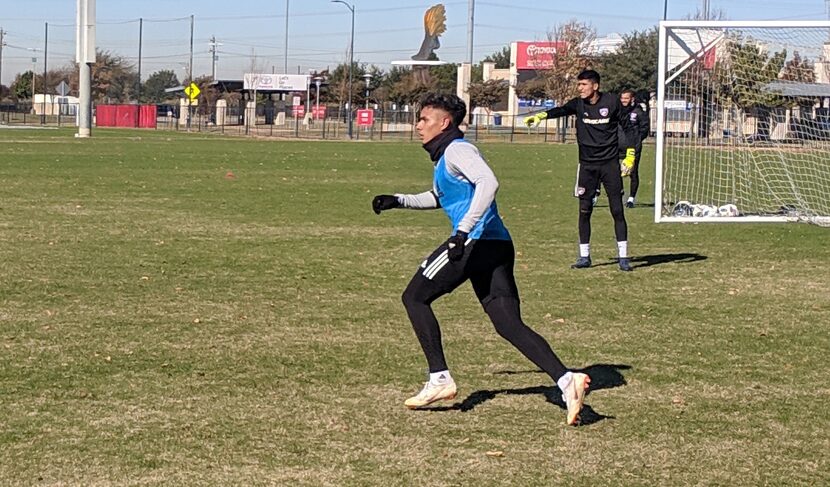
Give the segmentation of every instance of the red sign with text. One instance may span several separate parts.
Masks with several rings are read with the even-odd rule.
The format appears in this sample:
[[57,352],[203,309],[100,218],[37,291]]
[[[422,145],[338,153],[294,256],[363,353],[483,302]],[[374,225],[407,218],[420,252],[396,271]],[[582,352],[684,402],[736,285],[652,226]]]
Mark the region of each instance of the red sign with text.
[[357,122],[359,126],[369,126],[373,125],[373,109],[358,109],[357,112]]
[[516,65],[518,70],[545,69],[549,69],[553,68],[556,54],[566,49],[566,43],[559,41],[547,41],[543,42],[517,42],[517,50]]
[[[316,119],[320,119],[325,118],[326,114],[326,105],[312,105],[311,110],[312,116]],[[302,105],[296,105],[292,107],[292,115],[295,117],[305,117],[305,107]]]

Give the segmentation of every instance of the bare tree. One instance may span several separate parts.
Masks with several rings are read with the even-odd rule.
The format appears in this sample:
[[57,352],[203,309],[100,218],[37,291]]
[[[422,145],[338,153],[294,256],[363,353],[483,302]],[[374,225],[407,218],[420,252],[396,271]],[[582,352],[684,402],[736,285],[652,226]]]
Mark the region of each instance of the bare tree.
[[545,90],[548,97],[561,104],[577,95],[575,79],[579,73],[592,65],[593,60],[589,52],[589,46],[596,37],[595,29],[588,24],[575,20],[571,20],[563,24],[558,24],[548,36],[550,41],[559,43],[560,45],[551,59],[551,68],[543,72],[542,76],[545,81]]

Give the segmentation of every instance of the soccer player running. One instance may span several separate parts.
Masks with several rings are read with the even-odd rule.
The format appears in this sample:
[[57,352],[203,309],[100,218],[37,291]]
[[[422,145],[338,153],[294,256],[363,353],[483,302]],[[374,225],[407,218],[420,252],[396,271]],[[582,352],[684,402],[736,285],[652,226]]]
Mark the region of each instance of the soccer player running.
[[439,325],[431,307],[433,301],[451,292],[469,279],[477,297],[498,333],[553,379],[561,390],[567,407],[567,424],[571,425],[577,422],[590,379],[587,374],[569,371],[555,354],[545,339],[526,325],[521,319],[519,294],[514,277],[514,248],[511,238],[499,214],[495,200],[499,184],[494,174],[475,146],[465,140],[458,126],[466,115],[466,104],[456,95],[427,94],[421,101],[421,108],[416,129],[434,165],[434,174],[432,190],[417,194],[378,195],[371,201],[375,214],[395,208],[426,209],[442,208],[452,224],[451,236],[424,260],[403,293],[403,302],[429,366],[429,379],[419,393],[405,401],[405,406],[416,409],[437,401],[456,398],[457,387],[448,369],[443,350]]
[[[633,144],[635,151],[635,155],[630,172],[630,190],[625,206],[629,208],[634,208],[636,195],[639,187],[639,165],[642,149],[642,142],[648,137],[650,130],[650,121],[647,106],[639,103],[633,90],[627,89],[620,93],[620,101],[623,108],[623,114],[621,118],[621,136],[627,144]],[[626,150],[625,144],[621,144],[621,153]]]
[[[571,268],[587,268],[591,266],[590,248],[592,200],[601,182],[609,199],[610,212],[613,218],[619,258],[619,268],[624,271],[632,271],[627,251],[627,224],[625,219],[622,200],[623,188],[621,167],[618,155],[618,131],[622,109],[619,98],[615,95],[599,91],[600,74],[593,70],[584,70],[577,77],[577,88],[579,96],[558,107],[528,117],[525,122],[530,128],[546,119],[576,115],[576,127],[579,150],[579,165],[576,194],[579,199],[579,257]],[[633,146],[628,148],[622,166],[629,169],[633,164],[635,151]]]

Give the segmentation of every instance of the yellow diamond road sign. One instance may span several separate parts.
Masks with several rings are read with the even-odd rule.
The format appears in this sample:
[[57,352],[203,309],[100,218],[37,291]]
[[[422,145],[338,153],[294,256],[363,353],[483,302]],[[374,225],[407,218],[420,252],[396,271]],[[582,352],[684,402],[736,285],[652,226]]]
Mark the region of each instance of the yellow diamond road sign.
[[191,101],[196,100],[199,95],[201,91],[198,86],[194,83],[192,83],[184,89],[185,94],[188,95],[188,96]]

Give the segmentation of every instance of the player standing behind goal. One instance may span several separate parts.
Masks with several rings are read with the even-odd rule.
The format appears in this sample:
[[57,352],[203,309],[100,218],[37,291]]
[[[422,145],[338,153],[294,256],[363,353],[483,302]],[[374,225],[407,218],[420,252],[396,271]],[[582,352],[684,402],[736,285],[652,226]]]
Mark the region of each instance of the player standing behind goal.
[[439,325],[431,307],[433,301],[451,292],[469,279],[475,293],[498,333],[553,379],[562,391],[567,408],[567,424],[576,424],[590,379],[586,374],[569,371],[554,353],[545,339],[522,322],[520,311],[520,300],[513,272],[515,253],[511,238],[499,215],[495,199],[498,181],[476,147],[463,139],[463,134],[458,127],[466,115],[466,105],[455,95],[427,94],[421,101],[421,108],[416,129],[434,165],[433,190],[417,194],[377,195],[371,204],[376,214],[395,208],[428,209],[443,208],[453,226],[451,236],[424,260],[405,290],[402,299],[429,366],[429,379],[419,393],[405,401],[407,408],[419,408],[440,400],[456,398],[457,387],[448,369],[443,350]]
[[648,137],[650,129],[650,121],[647,104],[641,104],[637,98],[634,91],[629,88],[620,93],[620,101],[623,108],[623,114],[621,118],[621,127],[620,131],[621,143],[620,152],[625,156],[626,145],[633,145],[635,149],[634,161],[630,171],[630,189],[625,206],[629,208],[634,208],[636,195],[639,187],[639,165],[642,149],[642,142]]
[[[624,271],[632,271],[627,251],[627,224],[625,219],[622,200],[623,188],[621,167],[618,155],[618,131],[622,109],[618,95],[599,92],[600,74],[593,70],[584,70],[577,77],[577,88],[579,96],[569,101],[565,105],[541,112],[527,118],[525,122],[530,128],[546,119],[576,115],[576,127],[579,150],[579,166],[576,195],[579,199],[579,257],[571,268],[587,268],[591,266],[590,248],[592,200],[600,184],[604,186],[609,202],[610,211],[613,218],[617,243],[620,269]],[[626,151],[623,167],[628,171],[633,165],[636,150],[632,145]]]

